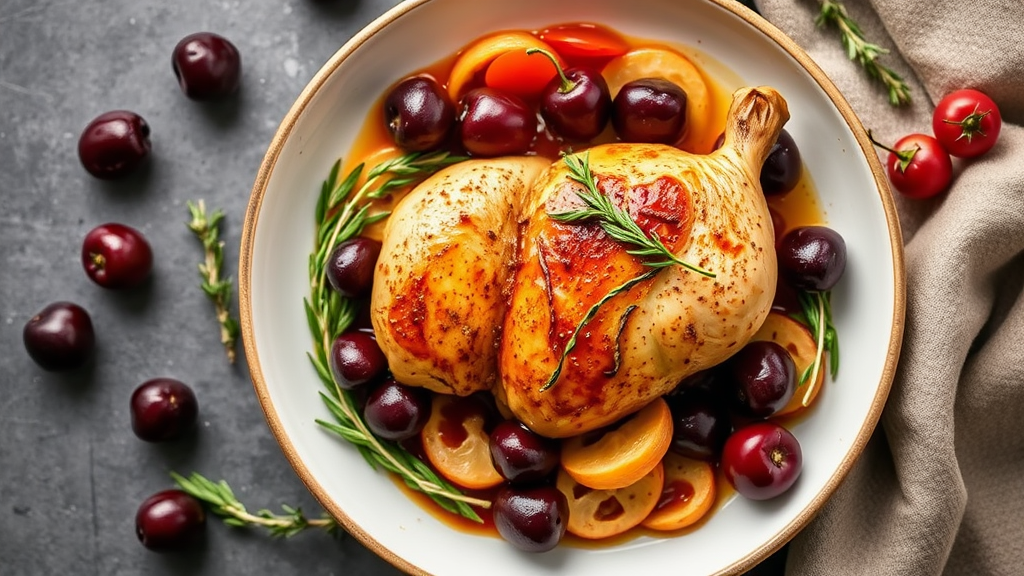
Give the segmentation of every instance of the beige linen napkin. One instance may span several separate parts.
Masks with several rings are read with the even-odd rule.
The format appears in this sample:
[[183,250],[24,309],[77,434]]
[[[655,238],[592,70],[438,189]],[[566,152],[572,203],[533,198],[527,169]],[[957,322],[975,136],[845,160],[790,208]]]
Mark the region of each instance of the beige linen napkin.
[[941,96],[957,88],[974,87],[990,95],[1000,107],[1005,122],[997,146],[978,160],[954,163],[954,182],[947,194],[927,202],[896,198],[906,243],[907,291],[906,328],[899,367],[879,428],[853,470],[814,521],[791,542],[787,566],[788,575],[906,575],[991,576],[1024,574],[1024,210],[1024,4],[1018,0],[848,0],[843,3],[869,39],[893,51],[883,61],[908,79],[914,100],[913,106],[897,110],[889,105],[884,91],[844,54],[836,29],[816,28],[817,0],[756,0],[762,15],[794,39],[827,73],[877,139],[890,143],[909,132],[931,133],[931,112]]

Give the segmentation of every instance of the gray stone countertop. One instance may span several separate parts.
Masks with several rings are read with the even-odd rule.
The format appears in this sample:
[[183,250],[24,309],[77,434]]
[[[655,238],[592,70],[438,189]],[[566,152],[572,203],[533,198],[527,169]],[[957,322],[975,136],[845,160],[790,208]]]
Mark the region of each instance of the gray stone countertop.
[[[134,517],[139,504],[151,494],[173,486],[168,471],[193,472],[227,480],[251,510],[297,504],[314,516],[322,510],[289,466],[269,429],[253,391],[243,355],[234,367],[225,360],[210,302],[200,289],[196,267],[204,252],[189,230],[186,201],[200,199],[224,211],[225,271],[235,275],[243,215],[258,167],[278,124],[313,73],[352,35],[398,2],[393,0],[0,0],[0,576],[85,575],[378,575],[399,573],[352,538],[307,532],[285,541],[271,539],[261,531],[232,529],[215,520],[207,525],[205,543],[190,553],[157,554],[142,547],[135,536]],[[151,125],[153,150],[144,169],[125,180],[111,183],[95,179],[82,168],[76,152],[80,131],[97,115],[116,108],[136,111]],[[96,357],[86,368],[67,374],[46,373],[31,361],[22,343],[22,327],[38,310],[58,299],[76,302],[90,312],[97,335]],[[218,32],[239,47],[243,66],[242,88],[235,99],[212,105],[191,101],[181,93],[170,65],[172,49],[183,36],[200,31]],[[79,259],[82,240],[91,228],[106,222],[121,222],[141,230],[154,248],[153,278],[140,289],[127,292],[106,291],[87,279]],[[200,402],[199,432],[185,441],[152,445],[137,439],[131,431],[128,406],[131,392],[145,380],[165,375],[191,384]]]
[[[280,121],[313,73],[352,35],[396,4],[396,0],[0,0],[0,576],[85,575],[380,575],[400,573],[352,538],[307,532],[288,540],[274,540],[260,530],[230,528],[212,519],[202,544],[188,553],[157,554],[138,543],[133,522],[138,505],[152,493],[171,487],[170,470],[226,479],[251,510],[297,504],[312,516],[322,511],[286,461],[265,420],[252,388],[241,347],[236,365],[226,362],[210,302],[200,290],[196,268],[203,250],[187,228],[187,201],[198,199],[223,210],[226,272],[235,275],[243,215],[258,167]],[[151,126],[153,150],[143,169],[125,180],[105,183],[86,174],[77,157],[77,138],[86,124],[100,113],[124,108],[142,115]],[[57,300],[70,300],[89,310],[98,337],[95,357],[84,369],[64,374],[46,373],[31,361],[22,343],[22,327],[38,310]],[[197,31],[215,31],[235,43],[243,58],[243,81],[238,97],[216,104],[200,104],[183,97],[170,66],[171,51],[181,37]],[[142,288],[126,292],[107,291],[88,280],[79,261],[82,239],[95,225],[117,221],[141,230],[154,248],[153,276]],[[191,384],[201,404],[198,431],[185,440],[164,444],[143,443],[131,431],[128,406],[131,392],[145,380],[166,375]]]

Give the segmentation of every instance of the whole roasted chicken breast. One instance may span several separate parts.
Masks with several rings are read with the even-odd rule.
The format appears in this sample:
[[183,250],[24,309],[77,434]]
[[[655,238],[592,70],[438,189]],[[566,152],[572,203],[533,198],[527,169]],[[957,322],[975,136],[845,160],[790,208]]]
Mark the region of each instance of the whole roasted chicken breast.
[[629,216],[648,237],[658,237],[677,258],[711,273],[713,278],[677,264],[652,268],[655,257],[629,255],[631,248],[608,235],[598,221],[562,222],[551,216],[580,208],[582,187],[563,160],[541,166],[535,159],[503,159],[455,164],[418,187],[396,207],[385,232],[372,301],[372,321],[396,379],[457,395],[488,388],[528,427],[550,437],[567,437],[611,424],[673,389],[686,376],[719,363],[741,348],[760,327],[773,300],[777,274],[771,218],[759,184],[759,171],[789,114],[784,98],[770,87],[737,90],[728,114],[723,147],[708,155],[693,155],[670,146],[616,143],[594,147],[581,154],[598,190]]

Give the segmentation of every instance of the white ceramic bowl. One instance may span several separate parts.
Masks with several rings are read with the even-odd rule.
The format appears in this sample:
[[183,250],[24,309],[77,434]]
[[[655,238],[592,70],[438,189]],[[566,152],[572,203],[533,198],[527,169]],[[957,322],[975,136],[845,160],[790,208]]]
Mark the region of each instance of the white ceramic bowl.
[[[280,125],[257,177],[245,220],[240,259],[240,306],[245,349],[254,385],[270,426],[295,470],[322,505],[365,545],[402,570],[417,574],[537,575],[563,573],[618,576],[673,566],[688,574],[740,573],[779,548],[812,518],[847,473],[874,429],[891,384],[902,336],[904,305],[902,244],[893,202],[880,166],[860,122],[827,77],[790,39],[752,12],[729,0],[410,0],[389,11],[347,42],[313,78]],[[389,478],[371,469],[354,448],[314,424],[314,418],[331,418],[317,394],[322,387],[306,356],[313,346],[302,307],[308,292],[307,258],[313,244],[313,212],[320,184],[337,158],[346,154],[372,105],[388,86],[406,74],[435,62],[487,32],[505,29],[532,29],[570,21],[600,22],[630,36],[663,40],[698,48],[700,63],[728,89],[738,83],[775,86],[787,98],[792,117],[786,127],[798,144],[817,189],[829,225],[845,238],[848,248],[848,269],[833,295],[834,314],[841,343],[842,363],[838,381],[828,383],[811,415],[792,428],[803,446],[805,465],[801,478],[786,495],[764,503],[734,497],[699,529],[680,537],[657,539],[642,537],[621,544],[590,549],[563,546],[544,554],[524,554],[496,537],[468,535],[448,527],[403,494]]]

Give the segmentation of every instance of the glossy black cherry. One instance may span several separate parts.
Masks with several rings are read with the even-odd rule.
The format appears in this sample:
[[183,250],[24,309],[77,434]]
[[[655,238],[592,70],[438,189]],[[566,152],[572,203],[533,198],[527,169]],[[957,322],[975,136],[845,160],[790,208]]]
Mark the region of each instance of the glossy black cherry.
[[496,425],[489,435],[489,445],[492,461],[500,474],[508,481],[517,484],[536,482],[547,478],[559,464],[560,445],[557,441],[538,435],[517,420],[504,420]]
[[95,335],[91,317],[83,307],[70,302],[60,301],[49,304],[31,318],[23,328],[23,340],[26,350],[35,363],[47,371],[61,372],[76,369],[85,364],[92,355],[95,345]]
[[389,132],[397,145],[405,150],[422,152],[436,149],[445,143],[455,122],[455,108],[446,91],[432,76],[417,76],[403,80],[388,92],[384,101],[384,120]]
[[381,242],[367,237],[356,237],[345,241],[336,246],[328,258],[326,272],[327,278],[332,287],[343,296],[350,298],[357,298],[370,295],[373,283],[374,270],[381,250]]
[[538,52],[549,58],[558,70],[558,75],[542,90],[540,108],[541,114],[550,129],[563,138],[575,141],[588,141],[601,134],[608,122],[612,112],[612,101],[607,83],[598,70],[588,68],[576,67],[563,70],[555,57],[544,49],[529,49],[527,53]]
[[117,223],[108,223],[96,227],[87,233],[82,245],[81,256],[82,265],[90,279],[102,287],[116,290],[133,288],[142,284],[151,273],[153,262],[153,254],[150,244],[141,232],[129,226]]
[[193,545],[203,536],[206,517],[205,511],[199,501],[185,492],[177,489],[170,489],[153,494],[140,505],[136,514],[136,534],[140,542],[148,549],[160,552],[181,551]]
[[841,235],[833,229],[822,226],[804,226],[795,228],[786,233],[778,244],[777,251],[780,275],[794,288],[811,291],[828,291],[840,280],[845,270],[847,261],[847,251],[845,241]]
[[363,415],[367,425],[374,434],[387,440],[400,441],[411,438],[420,432],[429,418],[431,407],[430,397],[426,389],[405,386],[390,378],[372,390],[367,397]]
[[620,139],[624,142],[673,144],[682,136],[686,125],[687,94],[677,85],[663,78],[643,78],[625,83],[613,100],[612,123]]
[[362,331],[349,331],[338,336],[332,344],[329,362],[332,375],[337,383],[341,388],[350,390],[364,385],[375,380],[384,375],[387,369],[387,359],[375,339],[370,333]]
[[528,151],[537,133],[537,122],[535,113],[521,98],[486,87],[471,90],[461,99],[458,117],[460,138],[463,146],[469,154],[479,157],[489,157],[524,154]]
[[239,88],[241,76],[241,56],[235,45],[222,36],[209,32],[198,32],[182,38],[175,47],[172,53],[172,68],[182,91],[187,97],[194,100],[203,101],[222,99],[236,92]]
[[99,179],[112,180],[122,178],[136,170],[149,155],[151,148],[149,125],[142,117],[133,112],[125,110],[114,110],[100,115],[91,121],[85,128],[80,136],[78,144],[78,154],[83,167],[91,174]]
[[131,427],[136,436],[148,442],[161,442],[177,439],[194,428],[198,417],[198,401],[192,388],[180,381],[170,378],[155,378],[142,383],[133,393],[130,400]]
[[529,488],[505,487],[499,490],[493,502],[493,516],[495,525],[500,535],[518,549],[528,552],[546,552],[557,546],[566,532],[569,511],[566,496],[552,486],[542,486]]

